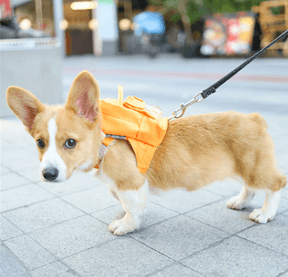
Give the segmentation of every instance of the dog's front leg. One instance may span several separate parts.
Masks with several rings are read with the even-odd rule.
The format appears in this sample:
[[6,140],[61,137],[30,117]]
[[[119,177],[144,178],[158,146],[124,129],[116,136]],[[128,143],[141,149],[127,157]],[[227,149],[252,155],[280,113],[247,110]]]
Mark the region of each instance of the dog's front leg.
[[123,208],[126,213],[122,219],[113,221],[108,227],[109,231],[116,235],[124,235],[130,232],[132,232],[140,227],[141,220],[144,210],[146,206],[146,197],[148,189],[148,185],[146,181],[138,190],[117,190],[117,196],[122,204]]

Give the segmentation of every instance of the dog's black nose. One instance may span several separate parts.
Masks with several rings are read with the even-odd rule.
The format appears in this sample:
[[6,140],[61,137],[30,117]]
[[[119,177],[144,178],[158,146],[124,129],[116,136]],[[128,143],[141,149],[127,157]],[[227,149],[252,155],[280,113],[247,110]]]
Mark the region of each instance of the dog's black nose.
[[48,181],[54,181],[58,176],[58,169],[51,167],[44,169],[42,172],[43,177]]

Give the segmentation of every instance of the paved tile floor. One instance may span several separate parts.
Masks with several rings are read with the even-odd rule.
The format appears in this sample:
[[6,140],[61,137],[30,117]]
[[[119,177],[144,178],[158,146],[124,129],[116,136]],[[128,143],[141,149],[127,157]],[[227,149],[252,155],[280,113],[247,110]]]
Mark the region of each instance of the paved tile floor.
[[[283,189],[283,196],[275,220],[264,225],[256,224],[248,219],[248,215],[254,208],[263,206],[264,194],[260,193],[254,198],[251,206],[241,211],[230,210],[225,207],[225,202],[240,191],[241,187],[236,181],[228,180],[214,184],[200,191],[188,193],[180,190],[167,193],[158,196],[150,195],[145,216],[140,230],[122,237],[117,237],[110,234],[107,228],[114,216],[121,210],[121,206],[110,194],[107,188],[90,174],[76,173],[65,183],[42,183],[39,178],[39,161],[34,141],[26,132],[17,119],[13,117],[1,120],[1,212],[0,216],[1,232],[0,258],[1,260],[0,277],[72,277],[155,276],[159,277],[198,276],[288,276],[288,188]],[[276,154],[280,169],[288,176],[287,158],[288,140],[288,115],[283,112],[279,114],[267,113],[265,117],[271,125],[270,130],[276,145]],[[282,102],[288,106],[287,94]]]

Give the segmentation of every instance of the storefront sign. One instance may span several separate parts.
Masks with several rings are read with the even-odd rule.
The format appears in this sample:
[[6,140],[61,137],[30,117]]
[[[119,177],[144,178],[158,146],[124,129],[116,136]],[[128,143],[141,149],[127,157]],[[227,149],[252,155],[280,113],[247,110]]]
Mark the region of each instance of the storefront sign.
[[241,13],[225,15],[223,14],[218,14],[206,20],[204,29],[203,38],[203,42],[200,50],[203,55],[222,55],[245,54],[251,51],[255,21],[255,14],[251,12],[241,12]]

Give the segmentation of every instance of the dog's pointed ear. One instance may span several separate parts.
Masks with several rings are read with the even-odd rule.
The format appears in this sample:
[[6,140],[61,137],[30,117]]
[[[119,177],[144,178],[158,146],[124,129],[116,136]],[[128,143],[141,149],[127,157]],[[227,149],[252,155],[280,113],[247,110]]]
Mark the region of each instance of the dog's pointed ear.
[[32,93],[26,90],[19,87],[14,86],[10,86],[7,90],[6,96],[6,100],[9,107],[16,116],[21,120],[23,124],[27,127],[28,131],[31,131],[34,123],[35,118],[38,113],[42,112],[46,109],[45,105],[40,102]]
[[79,116],[80,116],[91,122],[95,122],[99,117],[99,108],[100,90],[97,82],[91,73],[87,71],[83,71],[76,77],[70,89],[68,97],[66,104],[66,108],[71,109]]

